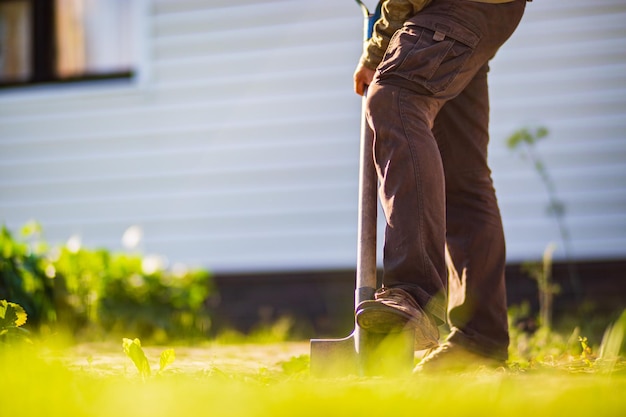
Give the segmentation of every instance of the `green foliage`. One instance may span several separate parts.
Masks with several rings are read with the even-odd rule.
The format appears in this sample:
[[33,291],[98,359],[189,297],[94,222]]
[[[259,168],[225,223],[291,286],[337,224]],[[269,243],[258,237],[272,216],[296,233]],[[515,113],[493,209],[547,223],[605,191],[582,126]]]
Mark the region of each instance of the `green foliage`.
[[21,305],[29,314],[32,324],[37,325],[42,322],[56,322],[56,313],[54,295],[54,283],[46,274],[50,266],[50,262],[43,254],[47,249],[46,245],[38,241],[28,243],[26,239],[39,233],[40,229],[36,223],[28,223],[22,230],[23,241],[14,240],[8,229],[4,225],[0,231],[0,297]]
[[510,149],[517,149],[524,145],[534,145],[540,140],[548,136],[549,132],[547,128],[543,127],[539,127],[534,129],[524,128],[518,130],[511,135],[506,141],[507,145]]
[[531,320],[529,307],[527,303],[520,306],[514,306],[509,309],[509,332],[510,336],[509,355],[509,362],[511,369],[556,369],[571,372],[601,373],[608,374],[625,369],[626,363],[621,355],[624,351],[624,336],[626,332],[626,310],[624,310],[618,320],[608,326],[605,331],[600,344],[594,344],[585,336],[581,335],[580,327],[576,326],[570,333],[555,330],[547,326],[529,326],[524,324]]
[[290,376],[301,375],[308,375],[309,370],[310,366],[310,357],[307,355],[300,355],[290,358],[289,360],[280,362],[279,364],[283,373]]
[[163,267],[159,257],[124,253],[113,253],[107,250],[82,248],[77,240],[71,240],[65,245],[51,248],[41,237],[41,228],[34,222],[23,227],[20,239],[15,239],[5,226],[0,233],[0,297],[22,305],[31,319],[30,324],[33,328],[46,330],[62,328],[70,333],[91,337],[108,332],[122,333],[131,332],[141,337],[163,341],[171,337],[191,338],[205,335],[211,325],[211,313],[206,302],[213,290],[210,274],[202,270],[191,270],[180,266],[171,270]]

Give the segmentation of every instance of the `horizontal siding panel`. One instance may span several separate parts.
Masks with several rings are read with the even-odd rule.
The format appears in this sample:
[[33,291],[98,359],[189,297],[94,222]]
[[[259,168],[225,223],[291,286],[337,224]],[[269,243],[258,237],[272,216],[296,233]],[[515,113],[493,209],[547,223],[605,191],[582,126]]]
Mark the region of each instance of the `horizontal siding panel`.
[[80,231],[85,237],[98,236],[108,241],[112,242],[120,239],[124,230],[131,225],[139,225],[149,231],[149,237],[155,241],[171,239],[201,239],[210,237],[216,240],[220,238],[231,239],[245,235],[271,235],[288,230],[292,233],[299,233],[306,234],[318,229],[317,225],[324,224],[327,217],[332,216],[352,232],[356,226],[354,207],[316,207],[314,211],[304,209],[288,211],[282,211],[278,209],[271,211],[265,211],[255,207],[244,213],[217,213],[209,215],[188,215],[162,217],[144,215],[139,218],[128,217],[124,219],[108,219],[103,217],[85,218],[81,217],[75,218],[73,222],[48,220],[48,226],[45,233],[71,229],[78,220],[81,224]]
[[[304,68],[294,72],[285,72],[279,71],[261,74],[225,75],[216,80],[211,77],[190,80],[186,79],[173,79],[163,84],[155,98],[164,103],[171,103],[210,100],[214,97],[226,97],[235,95],[241,97],[262,97],[278,95],[293,94],[299,91],[336,92],[349,90],[346,84],[351,78],[346,66],[337,65],[333,62],[321,68]],[[311,80],[324,79],[323,83],[312,84]],[[353,97],[356,109],[359,100]]]
[[360,14],[360,10],[351,4],[336,4],[332,10],[305,2],[290,1],[258,2],[252,3],[252,8],[247,4],[239,2],[230,2],[227,7],[213,7],[208,8],[206,3],[195,8],[169,13],[157,12],[152,20],[153,32],[155,38],[171,36],[183,36],[195,33],[220,32],[251,28],[260,33],[262,28],[270,26],[274,31],[276,26],[286,23],[329,22],[335,19],[349,19],[341,27],[333,26],[339,29],[346,26],[361,28],[361,21],[353,18]]
[[[623,25],[623,19],[626,14],[626,7],[623,3],[612,13],[598,13],[590,15],[570,16],[561,16],[556,19],[554,25],[547,25],[542,21],[534,18],[531,9],[527,8],[528,13],[523,18],[520,27],[521,31],[515,33],[511,40],[513,48],[519,42],[529,48],[531,44],[538,49],[554,47],[555,44],[561,44],[567,49],[574,47],[580,42],[586,43],[592,41],[599,42],[600,45],[605,42],[623,37],[626,31]],[[595,28],[600,30],[581,30],[581,28],[589,28],[588,23],[592,17]]]
[[[81,201],[91,201],[96,204],[117,199],[130,202],[139,199],[147,199],[153,195],[165,200],[169,196],[179,198],[187,194],[206,194],[212,192],[241,195],[241,202],[245,202],[246,194],[262,192],[271,193],[284,188],[289,192],[300,189],[323,187],[332,188],[356,173],[356,165],[329,165],[313,167],[270,168],[244,171],[240,172],[223,170],[188,172],[183,175],[177,175],[145,177],[131,177],[119,176],[114,178],[100,179],[90,178],[49,182],[41,181],[3,186],[1,190],[2,201],[0,207],[18,207],[26,205],[60,202],[73,205]],[[97,193],[90,193],[94,188],[101,190]]]
[[194,80],[237,75],[241,76],[248,75],[255,76],[276,73],[284,73],[293,71],[319,69],[323,70],[329,62],[333,63],[335,59],[348,55],[354,44],[338,41],[331,45],[320,45],[300,47],[282,48],[273,50],[271,56],[262,51],[239,53],[224,53],[217,55],[180,60],[155,62],[153,69],[153,76],[156,81],[165,83],[183,80]]
[[[107,112],[133,111],[154,109],[160,106],[185,105],[215,102],[229,102],[248,97],[263,97],[292,96],[299,91],[311,91],[311,79],[322,78],[324,83],[318,83],[315,89],[316,93],[325,92],[349,91],[346,81],[350,81],[351,77],[345,67],[339,67],[333,64],[323,68],[305,69],[295,72],[286,71],[266,72],[262,74],[225,74],[219,77],[203,75],[201,79],[175,78],[166,83],[161,83],[159,90],[123,94],[119,97],[97,96],[88,98],[72,97],[66,100],[50,99],[39,99],[35,101],[9,101],[4,107],[0,99],[0,123],[9,123],[21,120],[31,120],[43,117],[50,118],[75,113],[80,114],[84,112],[105,114]],[[2,134],[0,143],[8,139]],[[355,103],[360,103],[356,98],[352,97]]]
[[[44,116],[92,108],[97,109],[133,107],[146,104],[146,98],[127,80],[113,80],[94,83],[86,82],[68,86],[68,90],[60,89],[60,85],[42,86],[32,87],[23,91],[17,89],[0,92],[0,123],[4,124],[16,118],[21,118],[35,115]],[[4,130],[0,130],[0,141],[5,140]]]
[[[140,129],[148,123],[152,129],[165,129],[179,126],[198,125],[209,126],[227,123],[238,124],[241,120],[242,124],[261,123],[295,120],[307,120],[307,114],[314,114],[318,117],[334,116],[349,113],[350,109],[354,109],[353,99],[342,94],[328,95],[309,93],[291,97],[251,98],[194,105],[162,106],[155,108],[147,107],[129,110],[119,109],[100,112],[76,112],[55,116],[45,116],[35,119],[31,116],[3,122],[2,136],[10,138],[23,132],[35,132],[29,128],[34,119],[38,121],[39,135],[45,135],[47,131],[55,132],[56,135],[69,135],[79,130],[120,132]],[[112,126],[111,118],[116,121]]]
[[[591,259],[595,257],[604,258],[621,256],[623,246],[626,242],[626,226],[620,226],[616,227],[609,224],[611,220],[623,225],[622,215],[606,216],[587,218],[567,217],[565,223],[570,235],[571,256],[577,259]],[[566,259],[563,242],[557,224],[554,219],[546,217],[505,225],[505,234],[507,238],[507,250],[509,259],[517,262],[535,258],[540,259],[545,247],[551,243],[556,244],[555,259]],[[519,252],[521,248],[525,248],[523,252]],[[512,235],[516,239],[511,239]]]
[[[623,216],[626,209],[626,198],[621,195],[614,195],[617,193],[622,194],[626,193],[626,188],[609,191],[573,195],[565,193],[558,194],[559,200],[565,200],[565,219],[577,219],[581,222],[584,222],[592,218],[603,219],[607,216]],[[522,195],[515,198],[500,199],[501,209],[506,212],[509,221],[507,223],[514,227],[529,219],[542,218],[553,218],[548,213],[548,202],[547,195],[535,194]]]
[[[589,81],[593,71],[585,71],[579,79],[573,78],[569,79],[570,84],[578,82],[581,88],[587,88],[587,90],[562,94],[549,94],[556,86],[550,83],[551,78],[547,77],[540,83],[534,85],[535,90],[527,90],[523,96],[509,89],[510,93],[494,103],[501,106],[497,114],[499,115],[505,112],[510,112],[520,108],[525,109],[524,113],[546,114],[547,109],[550,115],[556,119],[560,117],[592,117],[597,114],[604,115],[614,115],[623,112],[625,106],[623,100],[626,89],[615,87],[609,90],[610,85],[618,86],[626,80],[626,76],[618,74],[618,67],[613,70],[616,76],[603,82],[595,81]],[[554,82],[557,87],[565,82],[554,75]],[[626,65],[622,65],[619,69],[626,72]],[[507,93],[506,89],[497,92],[497,94]],[[605,84],[607,92],[603,88],[597,84]],[[519,117],[519,113],[511,115]],[[541,88],[543,83],[545,90]]]
[[[351,206],[354,214],[357,205],[352,200],[357,199],[352,186],[342,184],[332,186],[289,188],[270,188],[262,190],[249,190],[245,192],[208,192],[203,194],[179,195],[175,193],[154,196],[146,195],[124,198],[81,199],[60,201],[36,202],[28,211],[44,224],[52,226],[62,226],[70,229],[69,225],[74,224],[80,227],[100,227],[99,224],[115,223],[124,228],[134,224],[150,223],[154,225],[162,222],[175,234],[177,229],[173,223],[176,219],[192,223],[199,218],[222,218],[226,224],[228,218],[238,218],[240,226],[234,233],[247,233],[245,224],[249,222],[257,222],[259,227],[265,227],[263,219],[271,214],[283,216],[287,213],[301,213],[301,224],[297,227],[288,228],[293,231],[312,227],[306,219],[312,217],[308,214],[312,211],[327,211],[342,212]],[[198,233],[212,235],[212,229],[198,229]],[[18,205],[17,209],[24,209]]]
[[[309,109],[305,104],[310,103],[316,105],[328,95],[341,95],[342,103],[346,103],[349,109],[354,109],[354,97],[347,97],[339,92],[316,90],[297,94],[293,91],[288,91],[268,97],[251,96],[243,94],[232,97],[216,97],[210,94],[201,101],[174,104],[164,103],[123,108],[113,106],[106,108],[77,108],[72,111],[59,113],[37,114],[0,118],[3,124],[2,137],[9,138],[13,128],[17,130],[35,120],[43,122],[56,122],[67,127],[76,122],[91,122],[90,118],[102,117],[100,118],[114,117],[118,119],[125,117],[145,122],[143,118],[154,115],[159,118],[165,114],[180,112],[188,113],[195,110],[203,112],[204,116],[214,116],[217,110],[236,108],[248,113],[251,117],[258,113],[258,122],[267,121],[261,111],[265,110],[270,111],[275,108],[276,116],[281,116],[284,109],[277,106],[293,104],[297,106],[292,112],[300,116],[306,116]],[[248,124],[257,120],[253,118],[241,120],[242,124]],[[335,100],[329,100],[331,104]],[[53,132],[58,133],[57,128]],[[262,103],[267,105],[261,107]],[[218,120],[223,120],[218,116]]]
[[[561,152],[557,149],[545,151],[545,149],[538,152],[544,163],[547,171],[549,175],[561,178],[566,181],[570,178],[575,178],[580,177],[581,170],[591,174],[596,174],[601,175],[608,172],[611,175],[626,175],[626,169],[624,162],[626,159],[626,149],[623,148],[612,151],[595,151],[591,150],[586,154],[579,151],[568,151]],[[529,161],[523,160],[521,156],[519,158],[529,170],[534,170]]]
[[[112,157],[72,158],[72,161],[61,158],[53,160],[28,162],[23,160],[10,163],[0,164],[0,186],[5,182],[1,179],[13,174],[20,179],[18,184],[29,183],[40,178],[44,179],[44,183],[56,182],[74,179],[77,172],[86,174],[80,181],[90,181],[109,178],[131,178],[138,176],[155,175],[159,177],[174,176],[190,176],[204,173],[231,172],[250,172],[271,170],[280,167],[288,171],[298,171],[299,167],[306,168],[310,159],[322,161],[324,166],[346,160],[344,156],[357,148],[348,142],[328,144],[325,140],[307,145],[300,142],[282,144],[277,147],[254,145],[234,152],[231,147],[222,150],[209,148],[174,152],[167,151]],[[312,170],[320,166],[320,161],[312,165]],[[145,167],[145,171],[137,170],[138,165]],[[344,161],[352,166],[353,160]]]
[[204,10],[209,11],[213,11],[225,8],[240,7],[242,8],[249,7],[249,10],[243,14],[252,14],[257,10],[254,6],[269,4],[288,4],[290,0],[275,0],[259,2],[258,0],[212,0],[208,1],[204,0],[154,0],[152,3],[154,12],[159,15],[164,15],[191,12],[198,12]]
[[[246,194],[261,192],[275,193],[279,190],[313,189],[319,193],[324,191],[324,187],[330,188],[347,183],[352,185],[358,170],[356,160],[331,158],[323,163],[298,162],[284,163],[279,156],[273,164],[270,157],[267,162],[247,166],[231,167],[218,162],[213,165],[204,162],[184,170],[180,167],[170,166],[169,170],[154,161],[148,162],[145,157],[140,160],[130,160],[126,167],[116,160],[67,165],[53,166],[47,169],[42,164],[34,164],[30,170],[22,169],[22,177],[13,181],[0,180],[0,208],[36,206],[53,202],[63,202],[73,206],[80,201],[93,201],[95,205],[112,199],[140,203],[154,196],[165,199],[169,197],[176,199],[189,195],[220,193],[241,195],[240,204],[245,204]],[[9,175],[15,175],[15,169],[0,170],[5,178]],[[189,163],[190,157],[182,158],[181,164]],[[143,167],[143,172],[132,169],[137,165]]]
[[623,13],[626,7],[622,0],[599,0],[591,2],[584,0],[569,0],[567,1],[549,1],[527,5],[523,23],[525,25],[534,23],[543,27],[549,27],[549,25],[560,26],[567,23],[570,18],[591,18],[595,19],[618,13]]
[[[356,133],[349,123],[350,119],[355,119],[354,115],[349,115],[348,120],[344,117],[331,117],[305,120],[295,123],[286,121],[249,125],[243,123],[227,124],[207,128],[179,127],[173,126],[168,129],[154,129],[147,125],[133,132],[89,132],[73,133],[62,136],[55,133],[31,138],[20,137],[19,139],[0,141],[0,148],[4,163],[11,163],[14,158],[36,158],[40,159],[78,156],[86,158],[94,158],[137,153],[194,151],[211,148],[218,152],[228,150],[235,152],[245,147],[266,145],[270,147],[277,147],[294,143],[335,142],[343,142],[349,137],[353,143],[359,142]],[[37,154],[32,154],[33,145],[42,151]],[[262,142],[258,136],[260,130],[265,136]]]
[[[520,239],[510,240],[507,244],[507,261],[513,263],[519,263],[529,261],[540,261],[547,246],[553,243],[557,244],[557,249],[553,255],[553,260],[562,262],[568,259],[558,244],[558,237],[552,240],[546,240],[539,242],[535,239],[524,240]],[[626,244],[626,239],[620,238],[614,239],[602,238],[600,239],[588,239],[580,242],[587,249],[582,253],[572,253],[570,257],[580,261],[591,261],[607,259],[621,259],[624,253],[619,248]]]
[[[542,71],[539,77],[535,80],[527,75],[527,71],[523,73],[511,74],[506,71],[502,71],[502,76],[492,86],[492,91],[511,100],[518,100],[531,97],[537,101],[550,99],[555,94],[568,96],[585,94],[589,95],[593,92],[601,92],[611,94],[616,91],[623,91],[624,71],[624,62],[620,64],[592,66],[584,68],[571,68],[564,74],[561,68],[548,71]],[[580,87],[574,91],[571,87],[572,82],[578,82]],[[529,90],[520,90],[526,86]],[[519,84],[515,85],[516,79]],[[497,67],[496,72],[500,70]]]
[[[213,271],[228,272],[279,270],[312,270],[345,268],[346,263],[353,264],[356,260],[356,242],[348,236],[351,228],[317,228],[306,232],[288,233],[266,233],[239,235],[233,234],[214,236],[205,234],[200,236],[169,235],[161,239],[155,239],[147,235],[143,243],[142,252],[150,254],[163,254],[171,266],[175,262],[206,267]],[[121,249],[120,238],[90,240],[86,234],[82,242],[87,247],[104,246],[117,250]],[[242,247],[241,240],[245,240],[247,244]]]
[[[210,26],[210,22],[204,22],[204,31],[198,32],[166,36],[157,34],[153,42],[153,54],[158,59],[166,58],[170,60],[221,55],[225,52],[232,53],[242,53],[259,52],[268,57],[274,57],[277,50],[295,48],[316,47],[322,45],[331,45],[339,38],[349,38],[349,22],[355,20],[349,17],[343,18],[326,19],[323,24],[331,26],[334,30],[319,31],[320,24],[319,20],[305,22],[289,20],[287,15],[280,15],[283,20],[275,23],[264,22],[264,27],[230,26],[221,30]],[[230,21],[230,17],[226,16],[220,20]]]
[[232,272],[297,270],[341,269],[356,262],[356,247],[353,240],[345,237],[350,230],[320,230],[306,234],[288,234],[276,236],[266,234],[244,237],[248,243],[244,249],[238,241],[243,237],[235,237],[230,241],[227,236],[208,240],[204,239],[195,240],[184,238],[177,240],[168,239],[167,243],[150,242],[150,247],[154,253],[162,253],[166,250],[172,253],[172,257],[186,259],[188,263],[204,265],[214,271]]
[[[615,55],[624,49],[622,40],[625,34],[624,28],[620,26],[611,37],[604,36],[600,39],[591,39],[584,37],[577,39],[570,39],[567,43],[563,44],[542,41],[538,39],[524,39],[514,38],[499,51],[491,66],[501,68],[506,73],[510,75],[524,74],[528,75],[529,71],[544,72],[567,66],[580,67],[601,66],[624,62]],[[572,34],[564,33],[563,38],[569,38]],[[570,67],[567,71],[562,71],[564,76],[568,76]],[[626,12],[618,19],[623,20],[626,16]],[[599,31],[600,35],[604,35],[604,31]],[[535,59],[528,59],[530,54]]]

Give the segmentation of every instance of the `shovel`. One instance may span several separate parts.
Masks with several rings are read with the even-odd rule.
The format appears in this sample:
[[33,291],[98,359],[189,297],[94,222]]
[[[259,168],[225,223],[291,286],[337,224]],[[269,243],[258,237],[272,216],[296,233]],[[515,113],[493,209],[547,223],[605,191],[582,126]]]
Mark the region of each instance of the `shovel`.
[[[310,371],[312,376],[323,377],[350,375],[357,375],[361,376],[403,373],[412,369],[414,354],[414,331],[410,330],[384,335],[367,332],[359,327],[355,322],[354,330],[349,336],[339,339],[310,339]],[[373,134],[366,120],[365,113],[365,94],[362,101],[360,150],[358,209],[358,227],[355,308],[363,301],[373,299],[377,284],[376,274],[377,270],[376,256],[377,198],[377,177],[373,160]],[[377,5],[375,12],[371,13],[362,1],[356,0],[363,12],[365,18],[364,33],[365,41],[371,37],[373,26],[380,16],[381,2]]]

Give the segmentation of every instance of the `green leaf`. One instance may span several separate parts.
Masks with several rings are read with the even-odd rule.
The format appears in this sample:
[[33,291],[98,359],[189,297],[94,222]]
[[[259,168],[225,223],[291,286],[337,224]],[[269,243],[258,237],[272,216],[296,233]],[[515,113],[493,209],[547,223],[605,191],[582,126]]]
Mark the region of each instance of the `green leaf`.
[[6,300],[0,300],[0,320],[4,320],[6,316],[6,314],[8,303]]
[[161,353],[160,358],[160,368],[159,372],[161,372],[169,365],[175,361],[175,353],[174,349],[166,349]]
[[518,148],[521,144],[525,143],[530,146],[534,145],[537,141],[548,136],[549,132],[547,128],[542,126],[537,128],[532,132],[527,128],[523,128],[518,130],[511,135],[506,141],[507,147],[512,150]]
[[519,145],[523,140],[523,133],[520,131],[518,131],[514,133],[507,139],[507,147],[510,149],[514,149],[518,147]]
[[126,355],[132,360],[139,372],[142,377],[150,376],[151,372],[150,366],[146,356],[141,346],[141,341],[137,338],[132,340],[127,338],[123,338],[123,349]]
[[624,342],[626,333],[626,310],[624,310],[618,320],[607,328],[604,334],[600,348],[600,366],[603,372],[611,373],[614,369],[620,357]]
[[6,301],[7,300],[0,300],[0,328],[17,327],[21,326],[26,323],[27,319],[27,314],[23,308],[18,304]]
[[549,132],[549,130],[545,127],[542,126],[542,127],[537,128],[535,135],[537,139],[540,139],[545,137],[548,136]]
[[310,359],[309,355],[301,355],[292,357],[288,360],[279,363],[284,373],[288,375],[292,375],[307,372],[310,366]]

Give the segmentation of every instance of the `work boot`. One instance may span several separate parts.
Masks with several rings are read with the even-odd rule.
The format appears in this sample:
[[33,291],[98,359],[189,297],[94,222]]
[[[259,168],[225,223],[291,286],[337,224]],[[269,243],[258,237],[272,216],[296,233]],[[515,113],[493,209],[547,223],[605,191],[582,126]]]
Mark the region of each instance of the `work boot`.
[[482,369],[496,369],[505,365],[504,361],[494,359],[472,352],[457,344],[448,341],[442,344],[438,347],[429,351],[414,369],[413,373],[460,372],[474,371]]
[[382,288],[376,291],[374,300],[367,300],[359,304],[356,309],[356,321],[359,327],[369,332],[387,334],[411,329],[415,329],[415,350],[420,350],[432,348],[438,345],[439,331],[433,319],[420,307],[412,296],[404,290],[397,288]]

